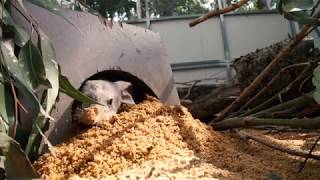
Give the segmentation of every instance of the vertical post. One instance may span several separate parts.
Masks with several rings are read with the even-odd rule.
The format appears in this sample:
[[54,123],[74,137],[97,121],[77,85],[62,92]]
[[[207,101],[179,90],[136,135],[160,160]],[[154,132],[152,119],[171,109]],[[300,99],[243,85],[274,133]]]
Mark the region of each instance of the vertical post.
[[149,0],[145,0],[145,4],[146,18],[146,28],[149,29],[150,29],[150,15],[149,4]]
[[137,18],[140,19],[142,18],[141,11],[141,0],[136,0],[136,8]]
[[[224,19],[224,15],[222,13],[220,16],[220,25],[222,38],[223,42],[224,52],[224,58],[226,63],[227,81],[228,85],[232,85],[233,83],[232,71],[231,64],[231,60],[230,49],[228,41],[228,39],[226,31],[226,27]],[[218,8],[221,9],[223,8],[221,0],[217,0],[218,2]]]
[[293,21],[289,21],[290,28],[291,32],[291,36],[294,37],[300,30],[299,24],[298,23]]

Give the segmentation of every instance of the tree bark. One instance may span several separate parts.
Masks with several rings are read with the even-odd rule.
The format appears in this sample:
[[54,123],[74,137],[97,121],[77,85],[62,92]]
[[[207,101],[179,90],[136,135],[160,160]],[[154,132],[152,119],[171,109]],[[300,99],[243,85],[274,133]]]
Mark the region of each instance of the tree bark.
[[216,89],[211,93],[198,99],[197,99],[191,104],[187,107],[188,109],[194,117],[205,121],[206,119],[210,119],[214,117],[214,115],[218,113],[226,107],[240,94],[240,90],[239,87],[235,86],[233,87],[220,87]]

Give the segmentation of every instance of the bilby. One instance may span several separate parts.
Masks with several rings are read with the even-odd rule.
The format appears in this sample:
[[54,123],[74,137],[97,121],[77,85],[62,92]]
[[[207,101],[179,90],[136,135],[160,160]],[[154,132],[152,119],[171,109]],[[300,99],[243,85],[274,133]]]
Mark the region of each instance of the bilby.
[[122,103],[129,104],[133,104],[135,103],[131,95],[128,90],[132,85],[130,82],[123,81],[119,81],[113,82],[105,80],[88,80],[81,89],[82,93],[90,97],[94,100],[100,104],[87,104],[81,103],[76,109],[76,117],[79,122],[86,125],[93,125],[97,124],[102,123],[103,120],[107,120],[117,113]]

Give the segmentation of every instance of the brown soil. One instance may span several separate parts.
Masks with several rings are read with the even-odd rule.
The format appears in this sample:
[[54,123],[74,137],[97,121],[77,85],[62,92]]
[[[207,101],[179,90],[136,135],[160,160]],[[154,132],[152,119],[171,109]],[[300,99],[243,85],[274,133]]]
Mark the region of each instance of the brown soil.
[[[144,179],[149,178],[154,179],[158,178],[171,179],[273,179],[279,177],[286,179],[320,179],[320,162],[310,160],[302,173],[297,173],[299,163],[303,161],[303,159],[287,155],[268,148],[254,142],[240,140],[235,134],[216,132],[210,127],[196,119],[182,106],[165,106],[154,99],[150,98],[142,103],[128,108],[123,112],[98,126],[94,127],[63,143],[54,148],[54,154],[45,154],[33,165],[45,179],[78,179],[82,178],[97,179]],[[291,147],[306,150],[305,145],[313,141],[316,134],[303,138],[284,133],[285,134],[268,135],[286,146]]]

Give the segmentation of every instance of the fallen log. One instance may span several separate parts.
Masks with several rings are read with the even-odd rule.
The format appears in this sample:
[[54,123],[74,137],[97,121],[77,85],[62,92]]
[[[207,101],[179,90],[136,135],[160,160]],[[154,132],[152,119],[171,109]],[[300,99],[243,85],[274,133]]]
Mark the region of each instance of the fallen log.
[[209,120],[214,117],[214,115],[218,113],[226,107],[240,94],[240,90],[238,86],[234,86],[232,87],[220,87],[216,89],[209,94],[201,97],[198,99],[194,100],[191,104],[187,106],[188,109],[194,117],[200,119],[204,121]]

